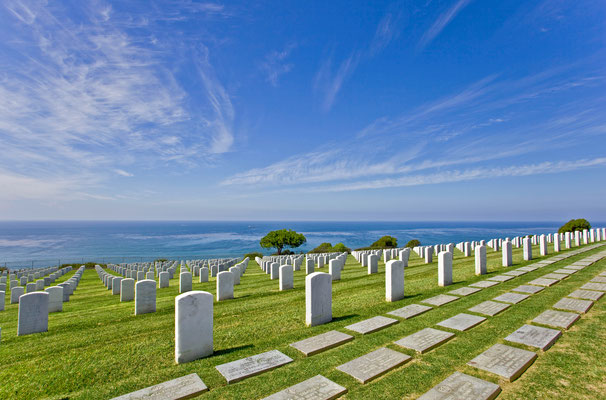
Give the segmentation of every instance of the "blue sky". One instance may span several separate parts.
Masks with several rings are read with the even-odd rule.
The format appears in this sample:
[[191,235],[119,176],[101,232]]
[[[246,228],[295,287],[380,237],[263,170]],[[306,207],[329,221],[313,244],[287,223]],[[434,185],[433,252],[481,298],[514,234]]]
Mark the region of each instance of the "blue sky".
[[6,0],[0,8],[0,219],[395,220],[566,220],[573,217],[606,220],[606,3],[599,1],[409,1],[401,2],[305,1],[207,3],[191,1],[66,1],[58,2]]

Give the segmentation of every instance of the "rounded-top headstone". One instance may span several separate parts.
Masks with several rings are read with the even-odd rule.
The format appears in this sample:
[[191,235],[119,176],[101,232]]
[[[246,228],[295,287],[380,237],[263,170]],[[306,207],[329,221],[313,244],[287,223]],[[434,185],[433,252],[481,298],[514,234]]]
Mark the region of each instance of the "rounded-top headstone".
[[207,292],[201,291],[192,291],[175,297],[175,361],[178,363],[184,363],[208,356],[213,353],[213,295]]

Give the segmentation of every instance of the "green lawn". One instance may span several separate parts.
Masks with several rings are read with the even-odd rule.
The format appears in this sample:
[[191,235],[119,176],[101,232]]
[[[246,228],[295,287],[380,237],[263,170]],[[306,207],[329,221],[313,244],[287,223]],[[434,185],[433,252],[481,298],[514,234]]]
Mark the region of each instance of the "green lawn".
[[[606,300],[602,299],[545,353],[539,351],[539,358],[522,377],[512,383],[501,382],[494,376],[466,366],[466,362],[496,343],[504,343],[503,338],[606,268],[606,259],[590,266],[466,332],[457,333],[455,339],[422,356],[393,345],[393,341],[443,320],[533,279],[599,251],[594,249],[469,296],[378,332],[363,336],[349,332],[356,338],[352,342],[308,358],[289,346],[293,342],[334,329],[342,330],[344,326],[486,278],[475,277],[473,257],[465,258],[455,249],[454,270],[454,285],[444,288],[437,287],[437,262],[427,265],[413,253],[406,274],[406,299],[393,303],[385,303],[384,264],[380,263],[379,274],[369,275],[350,255],[340,281],[333,283],[333,322],[312,328],[305,327],[304,271],[295,272],[295,290],[278,292],[278,280],[270,281],[253,260],[235,291],[236,299],[214,304],[214,356],[181,365],[174,364],[174,298],[178,293],[178,279],[171,280],[171,288],[158,290],[157,313],[134,316],[134,302],[122,303],[105,288],[94,270],[86,270],[78,288],[61,313],[51,314],[48,333],[16,337],[18,305],[10,305],[7,292],[6,310],[0,313],[2,339],[0,346],[0,399],[50,398],[55,399],[107,399],[194,372],[198,374],[211,390],[199,398],[254,399],[263,397],[314,376],[320,374],[348,388],[347,399],[370,399],[415,398],[457,370],[500,384],[503,390],[499,398],[513,399],[552,398],[599,398],[606,390],[606,366],[603,356],[605,342]],[[363,385],[334,368],[339,365],[383,346],[412,355],[412,361],[374,381]],[[215,369],[216,365],[276,349],[295,359],[291,364],[229,386]],[[488,249],[488,268],[490,276],[502,272],[501,253]],[[206,284],[194,283],[194,290],[204,290],[215,294],[215,278]],[[514,249],[514,268],[534,262],[523,262],[521,249]],[[71,272],[61,278],[57,283],[72,276]],[[535,245],[533,254],[540,253]]]

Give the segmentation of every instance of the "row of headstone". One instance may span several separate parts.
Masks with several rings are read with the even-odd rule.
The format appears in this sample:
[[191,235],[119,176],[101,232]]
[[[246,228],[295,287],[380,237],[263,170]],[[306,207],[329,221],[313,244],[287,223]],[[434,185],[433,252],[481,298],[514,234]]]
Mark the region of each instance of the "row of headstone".
[[[48,331],[48,327],[49,313],[58,312],[62,311],[62,306],[63,302],[68,301],[70,296],[76,289],[84,271],[84,266],[81,266],[72,277],[65,282],[58,285],[47,288],[44,292],[39,291],[25,294],[21,294],[17,300],[19,305],[18,312],[18,322],[17,335],[20,336]],[[2,292],[2,301],[5,299]]]

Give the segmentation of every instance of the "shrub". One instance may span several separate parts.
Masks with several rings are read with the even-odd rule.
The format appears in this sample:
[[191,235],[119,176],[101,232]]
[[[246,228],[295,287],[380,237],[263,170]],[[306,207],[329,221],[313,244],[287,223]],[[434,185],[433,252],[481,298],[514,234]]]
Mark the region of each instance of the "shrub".
[[558,229],[558,233],[573,232],[578,231],[582,231],[586,229],[591,229],[591,226],[589,222],[585,219],[580,218],[582,219],[572,219]]
[[344,252],[351,253],[351,248],[346,247],[343,243],[338,243],[333,247],[332,251],[335,252]]
[[420,241],[416,239],[412,239],[407,243],[405,247],[409,248],[413,248],[421,245],[421,243]]
[[347,247],[342,243],[338,243],[334,246],[333,247],[331,243],[325,242],[315,248],[309,251],[308,253],[321,253],[342,252],[346,252],[350,253],[351,249]]
[[263,254],[259,252],[252,252],[244,255],[243,259],[245,259],[247,257],[251,260],[255,260],[256,257],[262,258],[263,256]]
[[371,245],[370,247],[373,248],[393,248],[397,247],[397,239],[388,235],[382,237]]

